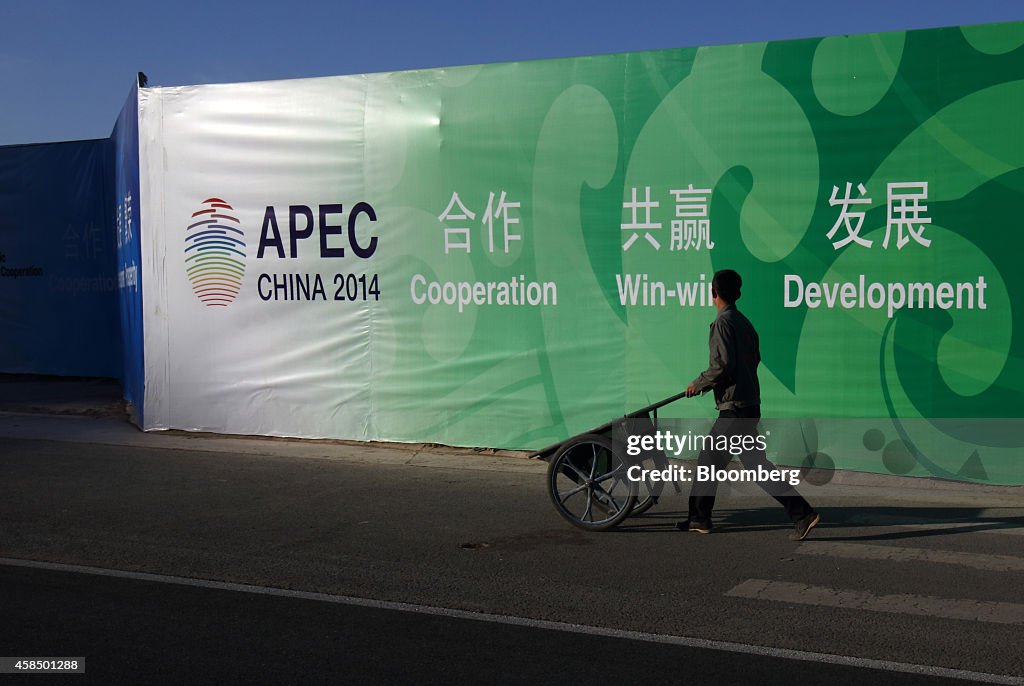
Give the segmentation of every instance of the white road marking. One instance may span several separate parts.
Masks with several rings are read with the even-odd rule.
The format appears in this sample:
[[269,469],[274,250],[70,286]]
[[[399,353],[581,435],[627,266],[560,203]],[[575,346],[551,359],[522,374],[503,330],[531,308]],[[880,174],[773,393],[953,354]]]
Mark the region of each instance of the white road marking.
[[870,592],[824,587],[799,583],[750,579],[729,590],[725,595],[734,597],[790,603],[942,618],[1015,625],[1024,625],[1024,604],[1004,602],[982,601],[904,594],[877,595]]
[[1024,559],[1015,556],[980,554],[962,552],[882,545],[809,540],[797,549],[797,553],[804,555],[829,556],[851,559],[880,560],[902,562],[926,562],[956,565],[985,571],[1006,572],[1024,572]]
[[713,650],[851,667],[1015,686],[1024,686],[1024,678],[931,666],[811,652],[677,636],[656,634],[476,612],[440,607],[242,584],[56,563],[0,558],[0,565],[134,580],[225,591],[281,597],[435,616],[587,635],[622,639],[699,649]]

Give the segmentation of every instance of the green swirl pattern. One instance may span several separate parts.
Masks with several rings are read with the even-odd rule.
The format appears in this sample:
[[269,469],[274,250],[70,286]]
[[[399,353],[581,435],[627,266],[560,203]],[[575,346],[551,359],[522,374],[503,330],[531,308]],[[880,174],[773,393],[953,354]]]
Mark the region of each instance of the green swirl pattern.
[[[366,137],[397,169],[367,174],[368,190],[403,227],[404,241],[385,255],[388,292],[402,294],[386,303],[373,324],[400,342],[382,353],[379,430],[392,438],[537,449],[681,389],[706,363],[706,334],[713,311],[705,307],[647,307],[622,303],[616,276],[644,273],[650,281],[691,281],[731,266],[746,277],[742,308],[761,330],[764,414],[813,420],[821,437],[831,418],[873,419],[870,432],[830,456],[839,468],[1024,484],[1024,439],[987,440],[968,422],[956,430],[938,419],[1018,420],[1024,408],[1024,335],[1013,309],[1024,293],[1024,271],[1019,268],[1024,190],[1024,22],[995,25],[676,50],[388,75],[376,108],[368,101]],[[932,310],[836,309],[783,306],[785,275],[798,275],[806,282],[854,281],[861,273],[878,282],[971,281],[985,275],[987,309]],[[512,309],[475,307],[460,314],[446,305],[414,306],[408,302],[409,278],[418,272],[439,280],[502,280],[514,275],[558,284],[558,306]],[[492,192],[517,200],[522,240],[511,254],[487,253],[485,224],[473,224],[474,251],[445,255],[441,215],[454,191],[478,214]],[[928,248],[911,241],[903,250],[881,248],[889,214],[887,186],[903,182],[927,182]],[[673,188],[709,188],[708,218],[714,249],[670,251],[667,246],[674,209]],[[829,196],[849,183],[866,187],[861,236],[874,246],[835,249],[826,235],[840,216]],[[658,251],[644,241],[622,250],[632,189],[649,190],[664,246]],[[711,417],[713,410],[707,398],[676,406],[678,416]],[[778,460],[798,465],[816,446],[803,445]],[[413,414],[406,391],[412,385],[429,396]],[[401,136],[387,133],[399,121]]]

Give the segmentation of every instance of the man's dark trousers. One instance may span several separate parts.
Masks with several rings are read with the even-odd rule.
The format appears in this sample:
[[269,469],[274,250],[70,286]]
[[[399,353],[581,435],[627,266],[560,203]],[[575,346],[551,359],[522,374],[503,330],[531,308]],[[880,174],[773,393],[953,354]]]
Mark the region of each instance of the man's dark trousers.
[[[721,410],[710,434],[716,437],[723,435],[729,437],[729,444],[733,445],[731,436],[748,436],[756,438],[760,414],[760,405]],[[794,522],[815,511],[807,501],[786,481],[770,482],[758,482],[759,486],[778,501],[785,509],[790,519]],[[716,481],[699,482],[695,479],[692,484],[689,502],[689,521],[695,523],[710,524],[718,486]],[[732,456],[729,452],[704,449],[698,457],[698,466],[713,466],[717,469],[725,469]],[[765,452],[756,448],[738,456],[745,469],[757,469],[759,465],[768,471],[775,468],[767,459]]]

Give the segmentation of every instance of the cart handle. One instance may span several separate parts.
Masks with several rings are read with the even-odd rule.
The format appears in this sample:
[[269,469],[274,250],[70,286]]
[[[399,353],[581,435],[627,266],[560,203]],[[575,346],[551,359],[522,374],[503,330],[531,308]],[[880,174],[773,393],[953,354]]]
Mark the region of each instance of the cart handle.
[[667,398],[625,415],[628,418],[636,418],[655,411],[678,400],[686,397],[686,391],[682,392]]
[[[686,397],[686,392],[684,391],[642,408],[626,414],[621,417],[584,432],[582,434],[593,433],[602,433],[612,428],[612,426],[623,419],[633,419],[642,417],[650,413],[654,413],[654,419],[657,420],[657,410],[675,401]],[[565,443],[575,437],[574,436],[531,453],[530,457],[537,457],[546,458],[557,450]]]

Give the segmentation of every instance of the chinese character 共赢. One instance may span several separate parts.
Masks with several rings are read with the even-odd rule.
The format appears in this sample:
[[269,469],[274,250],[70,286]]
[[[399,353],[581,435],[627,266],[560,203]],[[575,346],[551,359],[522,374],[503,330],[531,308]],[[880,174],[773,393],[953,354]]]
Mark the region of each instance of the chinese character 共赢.
[[[445,255],[451,250],[464,249],[466,253],[470,253],[470,230],[468,226],[456,227],[446,226],[444,230],[445,245]],[[465,221],[475,219],[476,214],[466,208],[462,203],[457,192],[453,192],[449,204],[438,218],[443,223],[450,220]]]
[[502,219],[504,242],[504,252],[508,254],[510,241],[518,241],[522,239],[521,234],[513,234],[509,232],[509,226],[521,223],[519,217],[510,215],[509,210],[520,209],[521,202],[510,202],[506,200],[507,195],[505,191],[501,191],[496,208],[494,204],[495,192],[490,193],[482,221],[484,225],[488,227],[489,247],[489,252],[493,253],[495,249],[494,244],[494,219]]
[[708,217],[708,205],[711,189],[694,189],[692,182],[686,189],[678,189],[669,191],[675,196],[675,215],[676,219],[671,222],[671,238],[670,251],[688,250],[692,247],[699,251],[702,243],[709,250],[713,249],[715,244],[710,240],[710,223]]
[[900,182],[898,183],[889,183],[887,189],[888,204],[886,232],[882,246],[887,249],[890,237],[891,229],[895,225],[897,229],[896,247],[899,251],[912,239],[924,247],[930,246],[931,240],[923,237],[924,227],[932,222],[932,218],[923,216],[928,207],[919,203],[928,198],[928,182]]
[[[621,231],[644,231],[644,237],[656,250],[660,250],[660,244],[650,231],[662,229],[662,224],[651,222],[651,210],[660,206],[659,201],[652,201],[650,197],[650,188],[648,185],[645,189],[645,200],[639,200],[636,187],[632,187],[632,200],[623,203],[623,208],[631,210],[631,221],[620,225]],[[623,251],[629,250],[638,238],[638,233],[633,233],[623,245]],[[644,222],[639,222],[639,213],[640,209],[644,210]]]
[[851,211],[851,205],[869,205],[873,201],[866,196],[867,191],[862,183],[858,183],[857,189],[861,197],[857,198],[851,196],[852,182],[846,182],[845,197],[837,197],[839,188],[834,185],[829,202],[830,206],[841,205],[840,214],[827,236],[831,240],[835,235],[841,225],[846,229],[847,235],[843,238],[833,242],[833,247],[836,251],[852,242],[867,248],[872,247],[872,241],[861,237],[860,233],[865,216],[865,211]]

